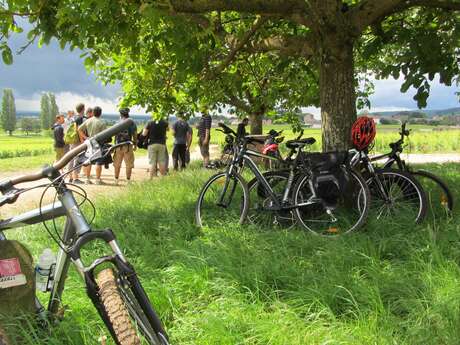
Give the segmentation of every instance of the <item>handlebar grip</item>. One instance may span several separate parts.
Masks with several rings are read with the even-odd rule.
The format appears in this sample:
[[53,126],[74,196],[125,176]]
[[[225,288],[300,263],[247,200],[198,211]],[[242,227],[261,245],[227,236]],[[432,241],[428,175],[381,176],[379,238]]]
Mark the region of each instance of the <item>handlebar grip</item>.
[[134,121],[131,119],[127,119],[101,132],[93,137],[93,139],[97,141],[100,145],[108,141],[112,137],[120,132],[124,130],[126,130],[134,124]]

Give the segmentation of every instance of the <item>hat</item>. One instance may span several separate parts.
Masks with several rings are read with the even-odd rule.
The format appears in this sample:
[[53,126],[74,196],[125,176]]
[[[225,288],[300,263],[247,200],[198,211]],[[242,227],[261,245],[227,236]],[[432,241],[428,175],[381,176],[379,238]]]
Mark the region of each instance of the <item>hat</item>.
[[128,108],[121,108],[119,111],[121,115],[128,116],[130,111],[130,109]]

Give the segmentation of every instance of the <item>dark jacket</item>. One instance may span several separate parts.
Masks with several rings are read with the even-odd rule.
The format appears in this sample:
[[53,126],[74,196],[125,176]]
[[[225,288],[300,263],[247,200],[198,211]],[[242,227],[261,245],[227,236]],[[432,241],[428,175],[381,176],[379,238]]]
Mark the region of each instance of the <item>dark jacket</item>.
[[54,137],[54,147],[57,148],[61,148],[65,147],[64,136],[64,129],[62,125],[57,123],[52,126]]

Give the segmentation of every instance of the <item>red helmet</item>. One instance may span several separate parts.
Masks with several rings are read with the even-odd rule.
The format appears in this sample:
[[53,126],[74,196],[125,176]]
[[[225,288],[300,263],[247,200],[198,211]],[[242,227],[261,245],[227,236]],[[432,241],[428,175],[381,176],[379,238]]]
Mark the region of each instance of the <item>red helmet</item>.
[[370,117],[362,116],[357,119],[352,126],[351,131],[351,137],[354,147],[359,150],[363,150],[369,147],[369,146],[373,141],[375,137],[376,133],[376,128],[374,120]]

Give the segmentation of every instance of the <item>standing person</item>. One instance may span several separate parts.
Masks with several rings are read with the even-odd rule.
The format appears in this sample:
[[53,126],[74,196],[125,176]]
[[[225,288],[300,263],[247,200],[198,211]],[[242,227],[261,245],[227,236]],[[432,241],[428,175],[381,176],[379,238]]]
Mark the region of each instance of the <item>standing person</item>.
[[174,143],[173,154],[172,152],[174,170],[177,171],[179,164],[179,159],[181,166],[181,170],[185,169],[186,165],[186,153],[188,145],[190,142],[191,133],[191,129],[189,125],[185,119],[183,110],[178,115],[178,120],[174,124],[172,128],[173,132],[174,139]]
[[56,157],[55,161],[59,160],[64,156],[65,152],[65,148],[66,146],[64,140],[64,127],[63,125],[65,121],[64,115],[62,114],[58,114],[55,119],[55,122],[53,126],[52,125],[54,140],[54,148],[56,153]]
[[[129,184],[131,178],[132,170],[134,167],[134,160],[135,162],[134,152],[137,146],[137,127],[134,122],[131,127],[115,136],[115,144],[119,144],[126,143],[126,145],[121,146],[115,149],[113,161],[114,169],[115,184],[118,185],[121,166],[123,161],[125,162],[126,170],[126,178]],[[129,117],[130,108],[123,108],[119,110],[120,114],[120,121],[126,121]]]
[[209,155],[210,134],[212,123],[212,119],[208,112],[206,107],[202,112],[202,117],[198,124],[198,134],[200,151],[203,158],[203,166],[206,167],[209,163],[209,159],[210,153]]
[[[93,110],[93,117],[83,122],[78,128],[79,135],[82,141],[86,140],[88,137],[92,137],[101,132],[107,127],[103,120],[101,120],[102,113],[102,109],[96,105]],[[105,163],[103,159],[96,160],[96,179],[95,183],[99,185],[104,184],[101,178],[102,167]],[[90,176],[91,172],[91,164],[90,166],[85,167],[86,181],[87,184],[91,184]]]
[[190,134],[189,139],[187,143],[187,147],[186,151],[185,160],[186,165],[188,165],[190,162],[190,150],[193,138],[193,129],[190,125]]
[[[79,163],[78,156],[71,161],[68,166],[68,170],[73,170],[73,171],[70,175],[70,180],[68,181],[77,184],[83,183],[79,178],[80,170],[81,172],[81,167],[79,166],[80,162]],[[85,119],[84,116],[85,106],[83,103],[79,103],[76,107],[77,114],[73,116],[71,122],[67,125],[70,126],[76,124],[78,131],[78,127],[81,126]],[[70,150],[80,145],[81,143],[80,137],[77,135],[76,143],[70,143]],[[78,166],[75,170],[73,169]]]
[[244,118],[238,125],[237,130],[237,136],[238,138],[242,138],[242,137],[246,136],[247,132],[246,131],[246,126],[248,125],[249,121],[249,119],[248,118]]
[[146,126],[143,130],[143,135],[149,138],[148,152],[150,164],[150,180],[157,176],[157,170],[159,170],[161,175],[165,176],[166,172],[167,157],[166,140],[166,133],[169,129],[168,122],[162,119],[160,120],[153,120],[148,122]]
[[93,109],[90,107],[88,107],[86,111],[85,118],[85,119],[89,119],[89,118],[93,117]]

